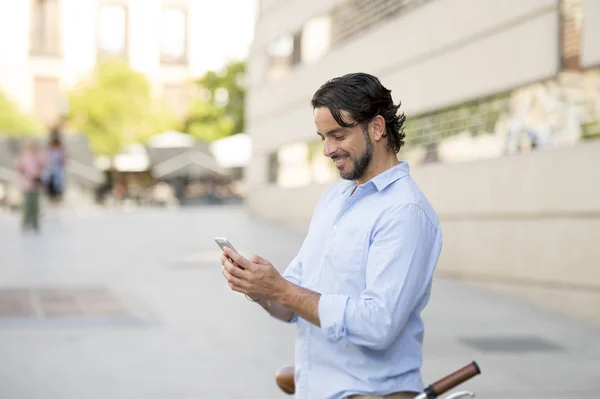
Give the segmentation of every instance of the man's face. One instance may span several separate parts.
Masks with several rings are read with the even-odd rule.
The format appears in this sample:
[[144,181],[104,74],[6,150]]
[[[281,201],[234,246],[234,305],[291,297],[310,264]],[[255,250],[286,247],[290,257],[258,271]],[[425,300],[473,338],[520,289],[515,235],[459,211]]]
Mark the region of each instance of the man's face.
[[341,177],[346,180],[357,180],[364,174],[370,164],[373,157],[373,145],[367,131],[364,130],[362,126],[357,126],[350,128],[345,128],[339,125],[335,120],[327,107],[319,107],[314,110],[314,119],[318,134],[321,136],[324,142],[324,155],[332,159]]

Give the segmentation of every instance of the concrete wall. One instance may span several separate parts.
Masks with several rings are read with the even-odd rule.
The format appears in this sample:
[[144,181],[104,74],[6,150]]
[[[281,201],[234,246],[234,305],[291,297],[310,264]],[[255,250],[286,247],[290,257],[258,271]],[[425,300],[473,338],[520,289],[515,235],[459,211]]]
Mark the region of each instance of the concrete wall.
[[248,95],[247,128],[253,139],[253,161],[247,172],[249,182],[257,185],[266,181],[267,175],[265,159],[270,152],[285,144],[316,138],[310,105],[310,99],[317,88],[329,78],[349,72],[363,71],[376,74],[392,90],[395,101],[402,101],[402,110],[411,115],[505,90],[556,75],[559,67],[559,39],[557,0],[524,0],[516,2],[507,2],[492,0],[455,0],[433,1],[388,21],[382,22],[335,48],[315,64],[300,65],[276,82],[266,81],[266,59],[265,48],[270,41],[285,33],[299,29],[306,20],[328,10],[340,1],[295,0],[284,6],[273,4],[273,10],[259,19],[250,64],[250,77],[251,87]]
[[600,38],[600,2],[593,0],[583,0],[583,15],[584,15],[582,28],[581,59],[582,66],[587,67],[600,65],[600,47],[598,44],[598,38]]
[[[490,160],[455,164],[432,164],[411,168],[411,174],[433,204],[440,217],[444,236],[444,246],[439,265],[439,273],[473,280],[519,295],[559,310],[600,321],[600,207],[600,141],[596,141],[569,148],[555,149]],[[248,202],[250,211],[265,218],[305,231],[313,209],[325,186],[313,186],[284,190],[271,186],[252,186]]]

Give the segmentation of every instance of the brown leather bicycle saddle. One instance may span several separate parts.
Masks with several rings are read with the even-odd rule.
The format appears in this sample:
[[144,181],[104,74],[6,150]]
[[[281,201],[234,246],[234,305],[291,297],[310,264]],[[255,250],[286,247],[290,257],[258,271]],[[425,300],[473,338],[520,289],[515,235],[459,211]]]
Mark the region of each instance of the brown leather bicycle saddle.
[[284,392],[288,394],[294,394],[295,392],[294,370],[294,366],[284,366],[277,371],[275,380],[280,389]]

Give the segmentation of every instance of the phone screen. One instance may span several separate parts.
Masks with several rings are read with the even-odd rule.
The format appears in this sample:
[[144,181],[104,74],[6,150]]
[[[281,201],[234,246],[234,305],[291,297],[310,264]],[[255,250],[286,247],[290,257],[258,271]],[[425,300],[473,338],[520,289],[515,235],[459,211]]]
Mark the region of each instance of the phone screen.
[[[215,237],[215,241],[219,246],[219,247],[223,250],[225,246],[229,247],[230,248],[237,253],[237,251],[226,238],[222,237]],[[229,260],[233,263],[234,263],[233,259],[229,258]],[[238,265],[239,268],[244,269],[244,268]]]
[[219,246],[219,247],[223,250],[225,246],[229,247],[231,249],[236,252],[238,252],[237,251],[226,238],[222,237],[215,237],[215,241]]

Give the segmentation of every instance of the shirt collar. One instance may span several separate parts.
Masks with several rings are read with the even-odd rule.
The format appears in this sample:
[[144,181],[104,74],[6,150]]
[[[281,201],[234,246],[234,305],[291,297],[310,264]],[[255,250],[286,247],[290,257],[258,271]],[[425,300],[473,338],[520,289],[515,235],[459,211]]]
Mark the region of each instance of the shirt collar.
[[374,177],[371,181],[376,187],[378,191],[381,191],[394,182],[409,175],[409,164],[403,161],[400,161],[399,164],[389,169]]
[[[381,173],[373,178],[364,184],[373,184],[379,192],[381,191],[391,184],[400,179],[404,177],[409,176],[409,166],[407,162],[401,161],[400,160],[399,164]],[[348,190],[356,186],[356,181],[348,181],[342,189],[342,194],[345,194]]]

